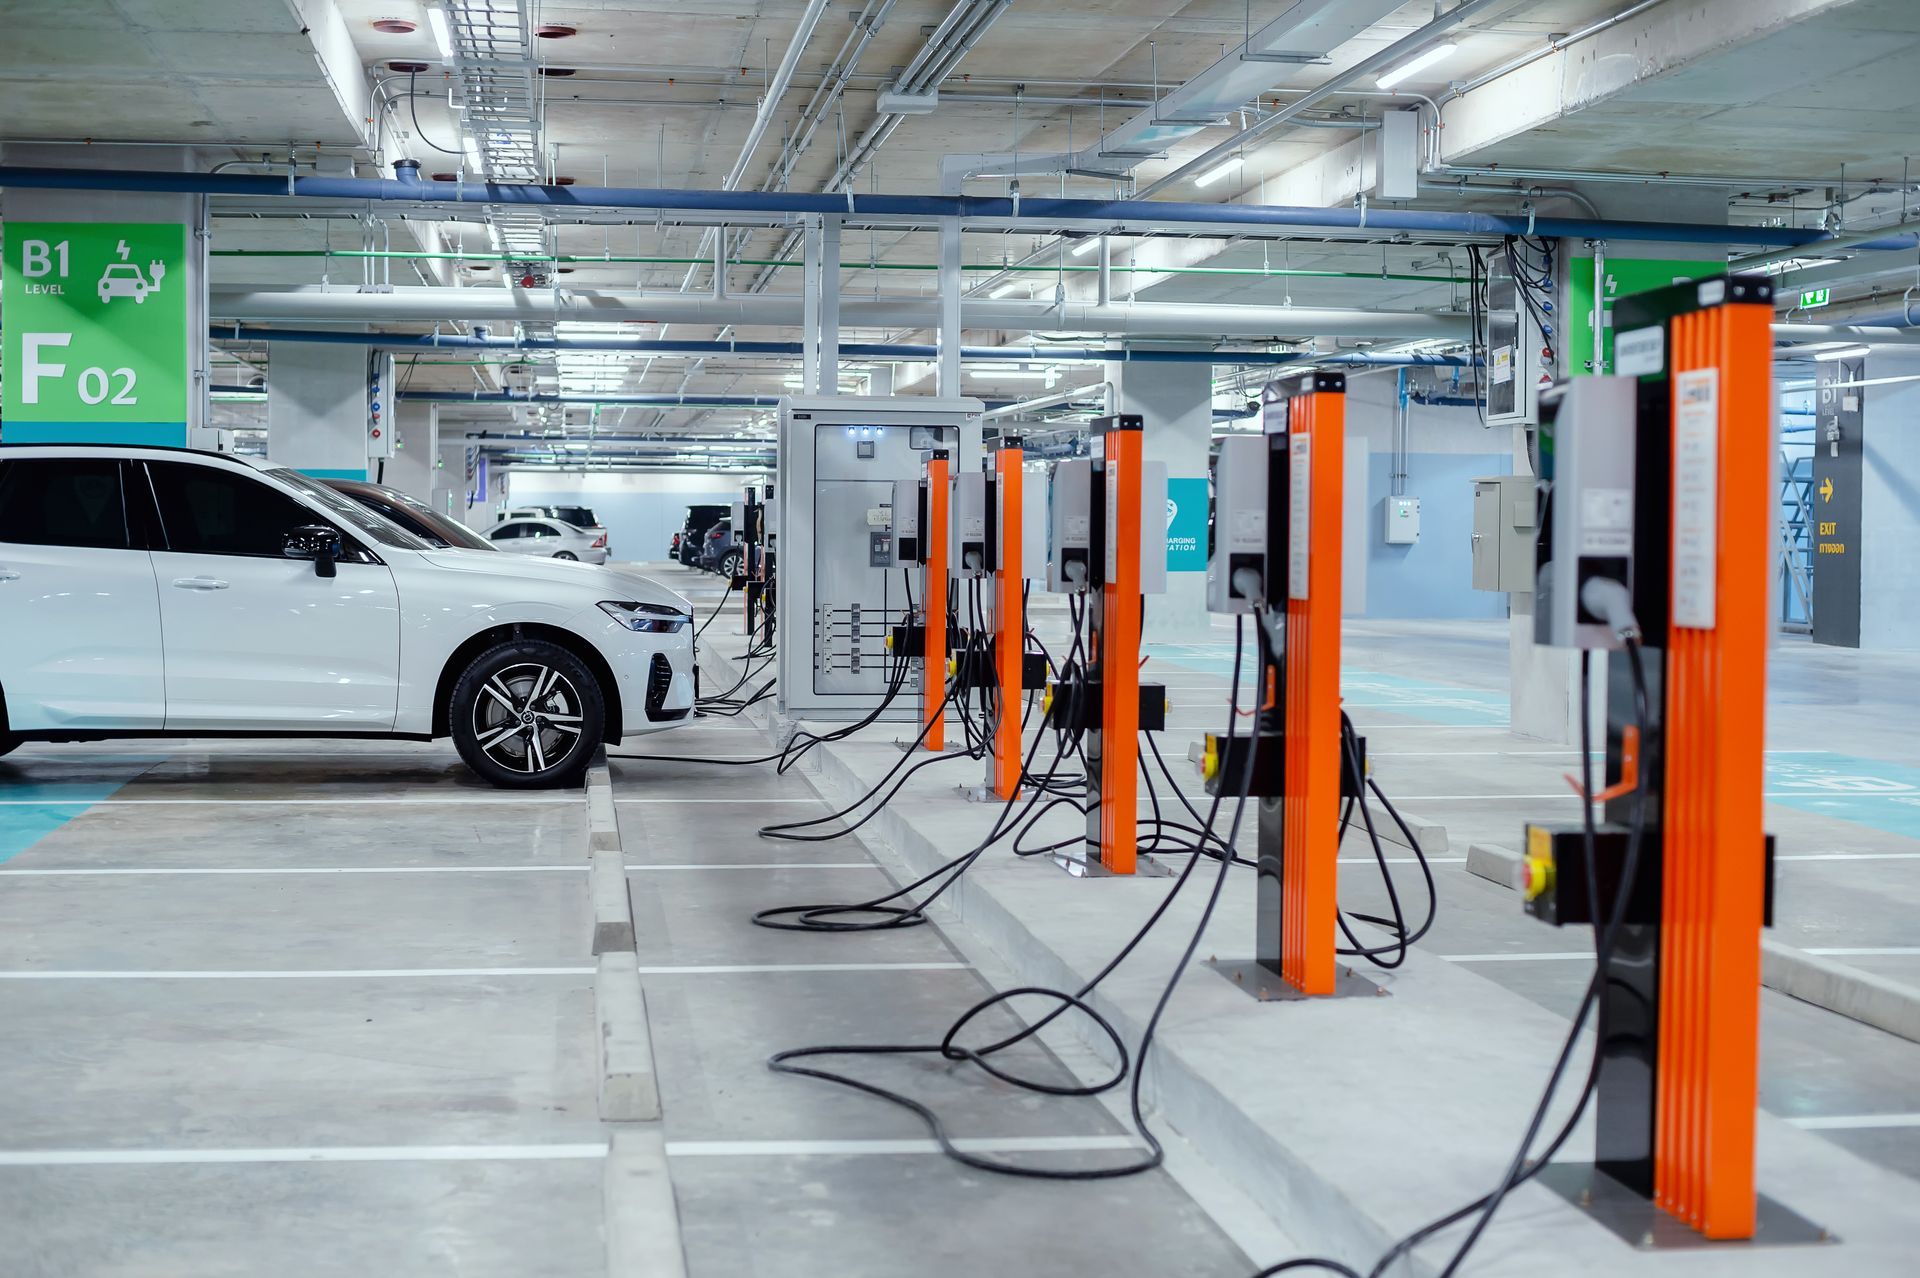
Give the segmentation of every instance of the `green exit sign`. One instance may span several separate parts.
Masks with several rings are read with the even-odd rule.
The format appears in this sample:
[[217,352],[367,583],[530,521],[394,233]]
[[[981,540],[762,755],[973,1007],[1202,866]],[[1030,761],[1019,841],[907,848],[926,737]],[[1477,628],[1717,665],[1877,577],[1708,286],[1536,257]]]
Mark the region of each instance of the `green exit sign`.
[[1799,308],[1809,310],[1827,306],[1830,301],[1830,289],[1822,289],[1803,291],[1800,298]]

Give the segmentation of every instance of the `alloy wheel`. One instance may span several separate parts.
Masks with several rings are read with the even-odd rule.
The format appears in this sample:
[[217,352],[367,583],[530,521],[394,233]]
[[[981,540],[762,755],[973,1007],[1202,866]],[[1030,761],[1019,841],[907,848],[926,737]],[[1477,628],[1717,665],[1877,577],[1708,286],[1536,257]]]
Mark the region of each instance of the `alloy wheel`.
[[506,666],[485,680],[472,710],[474,737],[481,751],[503,768],[529,774],[541,773],[562,765],[579,746],[582,738],[582,702],[577,689],[565,675],[553,667],[535,662]]

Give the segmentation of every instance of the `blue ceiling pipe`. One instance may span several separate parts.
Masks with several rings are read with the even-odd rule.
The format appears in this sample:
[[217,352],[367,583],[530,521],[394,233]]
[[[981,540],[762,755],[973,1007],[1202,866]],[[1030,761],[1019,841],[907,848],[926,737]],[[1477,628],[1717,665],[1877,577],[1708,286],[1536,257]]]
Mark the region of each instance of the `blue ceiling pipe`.
[[[531,338],[270,328],[218,323],[209,330],[215,340],[360,345],[402,350],[605,351],[645,354],[714,354],[802,356],[801,342],[547,337]],[[967,347],[961,348],[963,362],[1101,362],[1281,366],[1303,362],[1310,357],[1296,352],[1174,350],[1086,347]],[[1315,363],[1339,366],[1468,366],[1464,355],[1353,353],[1315,358]],[[936,345],[843,343],[838,349],[842,357],[935,360],[939,354]]]
[[[1264,226],[1279,230],[1309,228],[1457,236],[1535,235],[1540,237],[1798,248],[1831,238],[1826,232],[1807,228],[1734,227],[1668,222],[1508,216],[1484,212],[1300,207],[1163,201],[878,194],[861,195],[422,181],[418,176],[383,178],[71,169],[0,165],[0,187],[102,191],[135,191],[251,197],[286,197],[435,204],[511,205],[553,209],[617,208],[776,216],[811,214],[904,219],[1015,219],[1045,226],[1065,223]],[[1854,246],[1867,249],[1912,248],[1914,236],[1898,236]]]

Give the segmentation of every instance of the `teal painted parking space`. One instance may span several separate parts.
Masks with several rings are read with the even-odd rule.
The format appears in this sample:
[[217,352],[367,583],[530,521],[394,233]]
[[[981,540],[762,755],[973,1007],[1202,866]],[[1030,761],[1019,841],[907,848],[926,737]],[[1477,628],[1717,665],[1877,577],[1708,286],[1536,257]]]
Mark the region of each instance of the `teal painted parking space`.
[[[1385,710],[1429,723],[1458,726],[1505,726],[1509,721],[1509,702],[1505,693],[1350,669],[1342,672],[1342,692],[1346,708]],[[1233,653],[1227,645],[1148,644],[1144,647],[1149,657],[1188,670],[1228,677],[1233,671]],[[1250,668],[1243,668],[1243,679],[1250,679]],[[1143,671],[1142,678],[1151,681],[1151,674]]]
[[6,863],[102,801],[115,795],[127,782],[162,760],[155,758],[132,760],[87,760],[91,771],[101,770],[92,766],[104,762],[113,770],[106,776],[94,776],[84,781],[30,780],[18,777],[8,778],[0,771],[0,864]]
[[1888,762],[1829,752],[1810,752],[1768,756],[1765,767],[1765,785],[1769,801],[1799,810],[1849,821],[1897,835],[1920,838],[1920,769]]

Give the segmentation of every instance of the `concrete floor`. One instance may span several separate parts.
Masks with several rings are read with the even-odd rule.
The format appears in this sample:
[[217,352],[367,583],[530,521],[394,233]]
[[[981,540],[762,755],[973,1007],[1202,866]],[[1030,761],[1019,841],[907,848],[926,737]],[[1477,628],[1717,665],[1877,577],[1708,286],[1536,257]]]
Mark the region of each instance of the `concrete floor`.
[[[23,749],[0,761],[0,1085],[0,1201],[7,1202],[4,1274],[583,1274],[604,1272],[600,1162],[607,1131],[595,1116],[592,983],[580,796],[509,796],[479,786],[445,745],[141,742]],[[857,840],[801,846],[756,838],[760,824],[824,812],[807,781],[769,768],[613,761],[684,1243],[693,1275],[1056,1272],[1243,1274],[1252,1268],[1210,1199],[1165,1176],[1064,1186],[1001,1179],[886,1143],[924,1136],[915,1118],[866,1097],[766,1071],[768,1053],[807,1042],[926,1040],[990,987],[962,943],[931,927],[855,941],[751,928],[753,908],[870,893],[891,880]],[[1443,913],[1427,947],[1556,1012],[1573,1005],[1586,938],[1525,919],[1513,894],[1463,872],[1468,841],[1513,842],[1523,819],[1573,813],[1561,775],[1575,758],[1506,734],[1504,625],[1353,622],[1347,638],[1348,698],[1384,788],[1410,811],[1448,825],[1455,850],[1436,868]],[[1842,960],[1920,985],[1920,739],[1909,733],[1920,657],[1842,654],[1783,639],[1771,676],[1769,827],[1780,836],[1779,937],[1802,947],[1876,951]],[[1920,1047],[1770,992],[1764,997],[1762,1105],[1889,1169],[1920,1176]],[[1072,1166],[1114,1159],[1124,1127],[1098,1102],[1038,1099],[928,1062],[858,1062],[856,1073],[924,1096],[965,1136],[1039,1141],[1019,1156]],[[1176,696],[1164,750],[1177,778],[1196,791],[1185,748],[1223,712],[1230,631],[1205,644],[1156,648],[1151,666]],[[767,738],[746,720],[704,720],[620,752],[753,756]],[[715,580],[668,568],[661,576],[709,604],[720,598]],[[1354,907],[1378,904],[1372,877],[1350,869]],[[706,642],[738,645],[723,617]],[[1023,1065],[1062,1068],[1037,1047]]]

